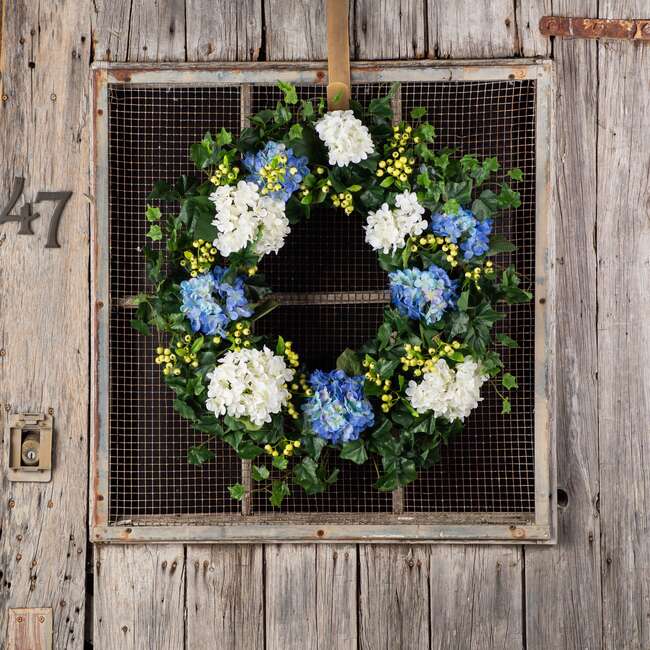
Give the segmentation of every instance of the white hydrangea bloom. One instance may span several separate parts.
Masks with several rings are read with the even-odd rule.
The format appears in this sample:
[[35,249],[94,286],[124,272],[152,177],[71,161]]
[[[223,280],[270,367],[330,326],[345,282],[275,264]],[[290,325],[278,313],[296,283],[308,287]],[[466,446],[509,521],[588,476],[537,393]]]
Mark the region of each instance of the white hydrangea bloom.
[[256,241],[255,252],[262,255],[272,252],[278,252],[290,231],[289,222],[285,214],[285,206],[283,202],[260,194],[257,185],[251,182],[241,181],[235,186],[226,185],[218,187],[210,196],[210,200],[215,204],[216,214],[212,224],[218,229],[219,233],[213,244],[219,251],[222,256],[227,257],[231,254],[242,250],[251,242]]
[[404,247],[408,237],[420,235],[426,229],[428,224],[422,217],[425,211],[423,206],[419,204],[416,193],[405,191],[395,198],[396,208],[392,209],[385,202],[378,211],[369,211],[365,228],[366,232],[366,242],[375,250],[380,250],[385,253],[393,253],[397,250]]
[[217,416],[229,415],[235,418],[247,418],[254,424],[260,426],[271,421],[271,415],[279,412],[287,403],[290,396],[285,383],[291,382],[295,371],[287,367],[283,357],[276,355],[265,346],[262,350],[252,349],[243,349],[239,351],[229,351],[220,359],[215,370],[207,375],[209,383],[206,407]]
[[315,128],[320,138],[325,144],[328,150],[330,165],[347,166],[350,162],[357,163],[365,159],[375,150],[370,133],[366,126],[356,117],[351,110],[327,112],[316,124]]
[[440,359],[430,371],[424,373],[422,380],[418,383],[410,381],[407,388],[406,393],[410,403],[418,413],[423,414],[429,411],[433,411],[435,416],[446,419],[451,422],[457,419],[463,420],[478,406],[478,402],[482,400],[480,396],[480,389],[488,377],[483,371],[480,365],[470,357],[466,357],[464,361],[451,370],[444,359]]

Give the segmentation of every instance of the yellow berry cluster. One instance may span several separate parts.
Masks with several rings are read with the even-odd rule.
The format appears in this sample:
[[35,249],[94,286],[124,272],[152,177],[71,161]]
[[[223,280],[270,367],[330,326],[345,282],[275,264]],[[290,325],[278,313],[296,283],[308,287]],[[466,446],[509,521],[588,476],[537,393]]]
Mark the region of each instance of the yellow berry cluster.
[[259,172],[265,183],[261,190],[261,194],[265,195],[271,192],[277,192],[282,190],[282,182],[286,177],[287,171],[292,175],[297,174],[298,170],[293,166],[287,170],[286,164],[288,160],[286,154],[279,154],[272,159],[270,163],[261,168]]
[[184,259],[180,261],[181,266],[189,269],[191,277],[195,277],[200,273],[204,273],[210,270],[216,258],[217,250],[208,242],[201,239],[193,241],[192,246],[196,251],[196,255],[191,249],[184,252]]
[[258,267],[256,266],[254,266],[247,269],[247,271],[248,275],[252,277],[253,276],[257,273]]
[[344,209],[345,214],[350,215],[353,211],[354,207],[353,202],[353,198],[352,194],[348,191],[335,194],[333,194],[331,198],[332,203],[336,208],[340,207]]
[[307,382],[306,374],[301,373],[298,379],[298,383],[295,382],[291,384],[290,388],[292,393],[298,393],[300,392],[307,396],[311,396],[313,393]]
[[164,376],[173,375],[177,376],[181,374],[181,370],[176,365],[177,357],[169,348],[157,347],[156,352],[155,362],[158,366],[164,364],[163,372]]
[[292,350],[292,341],[286,341],[284,345],[284,353],[290,365],[295,368],[299,366],[299,356],[296,352]]
[[413,136],[413,128],[409,125],[395,125],[393,128],[393,134],[389,146],[392,149],[396,149],[401,153],[411,140],[416,144],[420,142],[420,138],[417,136]]
[[176,344],[176,353],[181,360],[192,367],[197,369],[198,365],[197,354],[191,351],[192,337],[189,335],[185,335],[182,341],[178,341]]
[[409,176],[413,171],[413,165],[416,163],[414,158],[408,158],[404,155],[400,155],[399,151],[394,151],[389,157],[384,160],[379,161],[376,175],[380,178],[387,174],[402,182],[406,182]]
[[[251,348],[251,342],[250,338],[251,334],[250,323],[243,321],[235,322],[235,327],[228,333],[227,338],[231,343],[231,347],[235,352],[239,352],[243,346],[243,348]],[[214,337],[213,342],[218,345],[221,340],[219,337]]]
[[228,158],[224,158],[215,170],[214,174],[211,176],[210,180],[214,185],[227,184],[233,184],[236,180],[239,174],[239,167],[231,167]]
[[[288,440],[287,438],[286,442],[279,443],[278,448],[282,447],[284,445],[282,452],[283,456],[292,456],[295,449],[299,448],[301,444],[300,440]],[[275,457],[279,456],[280,452],[270,444],[266,444],[264,449],[270,456]]]
[[494,273],[493,263],[488,260],[485,264],[485,270],[481,267],[475,267],[472,271],[468,271],[464,274],[466,278],[472,280],[477,284],[481,278],[482,274],[488,275],[488,276]]
[[460,342],[456,341],[449,343],[437,340],[437,348],[429,347],[425,352],[420,345],[404,344],[404,354],[400,359],[403,371],[407,371],[412,367],[414,376],[420,376],[425,372],[430,371],[438,360],[442,357],[451,355],[461,348]]
[[365,359],[362,363],[363,367],[368,369],[365,374],[365,378],[373,382],[378,386],[381,386],[383,381],[380,375],[375,369],[376,367],[376,362]]

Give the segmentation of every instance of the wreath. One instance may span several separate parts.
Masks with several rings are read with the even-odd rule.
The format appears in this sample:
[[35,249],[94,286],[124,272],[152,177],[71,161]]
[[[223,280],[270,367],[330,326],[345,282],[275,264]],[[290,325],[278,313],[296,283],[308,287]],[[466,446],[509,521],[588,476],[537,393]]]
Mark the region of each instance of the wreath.
[[[165,384],[176,393],[174,409],[206,436],[203,444],[188,449],[188,462],[199,465],[215,458],[207,442],[216,437],[228,443],[242,459],[252,460],[253,489],[267,492],[273,506],[279,506],[297,485],[308,494],[323,492],[336,481],[342,466],[336,457],[358,464],[374,462],[379,490],[390,491],[416,480],[418,472],[439,460],[442,446],[462,430],[464,419],[476,408],[487,383],[501,395],[504,415],[511,411],[507,391],[517,387],[517,379],[504,368],[498,346],[517,347],[515,339],[492,331],[494,323],[506,315],[496,307],[531,300],[513,267],[500,264],[493,256],[516,248],[493,233],[493,220],[499,211],[520,206],[520,196],[505,180],[520,182],[523,172],[514,168],[495,182],[498,161],[434,148],[435,128],[425,120],[426,108],[413,108],[410,122],[394,123],[390,94],[363,106],[352,101],[351,110],[326,111],[325,102],[300,101],[292,84],[278,83],[284,98],[272,109],[256,113],[237,138],[224,129],[191,146],[191,157],[203,178],[182,177],[174,187],[161,181],[154,186],[146,212],[149,243],[144,250],[152,293],[136,296],[137,311],[131,325],[142,334],[158,333],[155,362],[161,366]],[[344,349],[334,370],[306,369],[291,341],[259,335],[255,324],[278,305],[257,266],[263,256],[279,253],[294,223],[310,217],[311,206],[323,204],[338,208],[365,229],[365,239],[387,273],[392,301],[375,336],[359,350]],[[243,499],[247,487],[237,483],[227,488],[234,499]],[[173,201],[180,209],[164,208]]]

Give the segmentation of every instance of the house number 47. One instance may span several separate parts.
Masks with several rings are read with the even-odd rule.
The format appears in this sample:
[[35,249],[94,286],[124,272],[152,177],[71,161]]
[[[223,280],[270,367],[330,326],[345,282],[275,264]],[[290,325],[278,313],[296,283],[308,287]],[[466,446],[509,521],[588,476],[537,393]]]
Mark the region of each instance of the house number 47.
[[[17,214],[10,214],[21,195],[24,187],[24,178],[15,176],[13,187],[8,204],[0,212],[0,225],[10,222],[16,222],[20,224],[18,235],[34,235],[30,222],[40,217],[39,213],[33,212],[33,205],[27,202],[22,206]],[[72,196],[72,192],[58,192],[38,191],[33,204],[49,201],[56,202],[49,226],[47,240],[45,248],[61,248],[57,237],[61,216],[68,200]]]

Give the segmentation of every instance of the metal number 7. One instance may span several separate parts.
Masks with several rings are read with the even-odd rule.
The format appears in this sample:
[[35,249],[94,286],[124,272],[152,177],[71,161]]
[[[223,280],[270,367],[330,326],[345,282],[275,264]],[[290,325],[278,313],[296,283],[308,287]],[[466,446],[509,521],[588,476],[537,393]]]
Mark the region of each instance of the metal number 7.
[[72,195],[72,192],[51,192],[39,191],[36,196],[35,203],[47,201],[57,201],[57,204],[52,215],[49,226],[47,240],[45,248],[61,248],[58,239],[58,229],[61,216],[67,202]]

